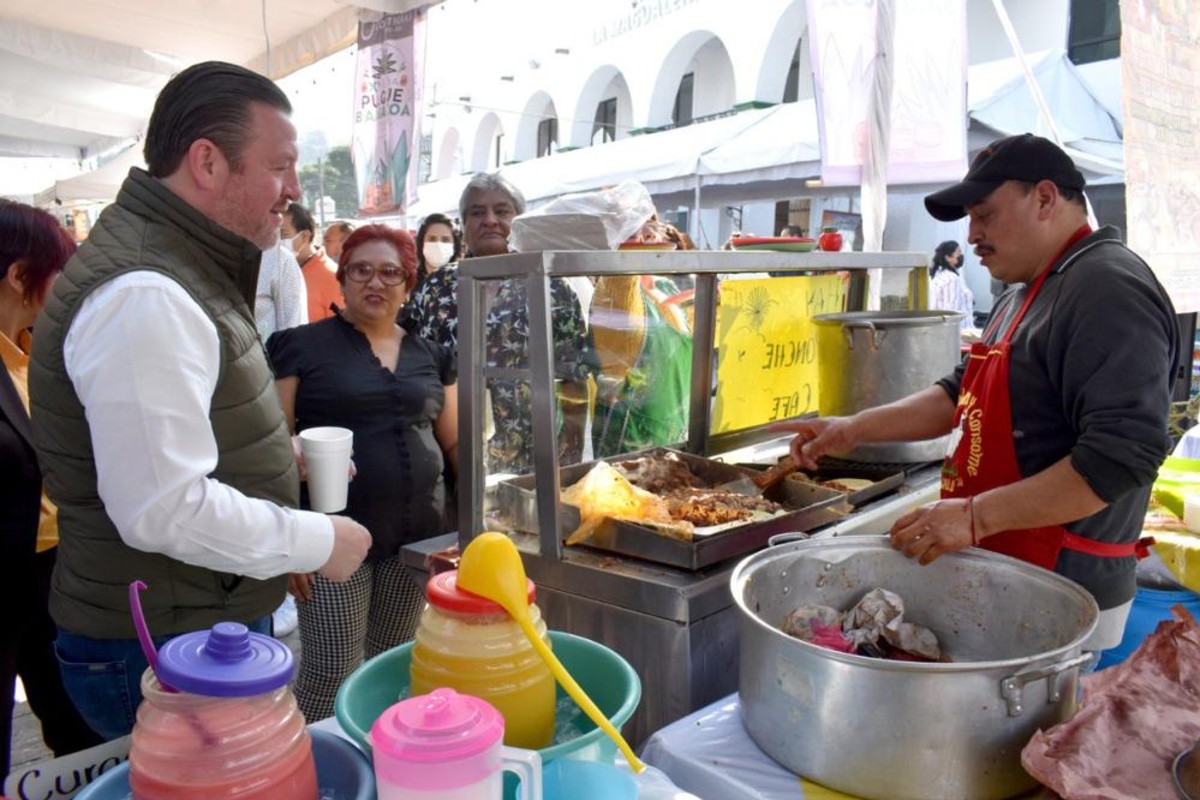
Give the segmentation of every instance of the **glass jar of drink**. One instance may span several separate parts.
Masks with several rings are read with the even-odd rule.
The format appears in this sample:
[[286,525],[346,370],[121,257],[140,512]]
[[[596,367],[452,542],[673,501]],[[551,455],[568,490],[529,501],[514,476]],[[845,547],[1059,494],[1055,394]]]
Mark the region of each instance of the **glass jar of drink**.
[[[432,576],[427,585],[427,604],[415,636],[410,674],[412,695],[425,695],[440,687],[450,687],[461,693],[481,698],[496,708],[504,718],[504,743],[514,748],[541,749],[553,740],[556,698],[554,677],[518,626],[499,604],[457,588],[457,569]],[[533,581],[528,581],[529,612],[535,628],[549,647],[550,643],[542,615],[534,602],[536,593]]]
[[294,670],[294,658],[288,646],[270,637],[252,633],[241,623],[222,622],[207,630],[172,638],[158,653],[157,673],[147,668],[141,682],[144,699],[138,709],[130,747],[130,784],[134,800],[316,800],[319,792],[310,736],[288,685]]

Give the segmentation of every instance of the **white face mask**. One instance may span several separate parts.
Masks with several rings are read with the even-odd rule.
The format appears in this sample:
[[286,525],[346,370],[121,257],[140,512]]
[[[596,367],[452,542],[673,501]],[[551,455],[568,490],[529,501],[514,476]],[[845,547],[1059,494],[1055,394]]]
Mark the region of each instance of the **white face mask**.
[[423,247],[423,253],[425,261],[428,267],[432,269],[436,269],[440,268],[448,263],[453,255],[454,247],[453,243],[431,241],[427,241]]
[[295,253],[294,238],[289,238],[281,237],[280,244],[285,251],[294,255]]

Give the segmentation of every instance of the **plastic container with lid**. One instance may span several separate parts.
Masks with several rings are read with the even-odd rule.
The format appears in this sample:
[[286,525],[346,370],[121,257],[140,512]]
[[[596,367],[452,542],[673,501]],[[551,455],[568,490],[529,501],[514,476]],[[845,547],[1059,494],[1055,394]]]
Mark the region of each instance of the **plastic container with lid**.
[[373,724],[370,735],[379,800],[502,800],[502,772],[511,770],[521,778],[524,800],[542,800],[541,757],[534,751],[502,746],[505,719],[487,701],[440,687],[429,694],[410,698],[388,707]]
[[[500,712],[504,720],[504,744],[514,747],[538,750],[550,744],[554,736],[556,695],[553,675],[507,612],[495,602],[456,588],[457,570],[433,575],[427,583],[427,605],[415,635],[410,673],[412,695],[422,695],[444,686],[485,700]],[[550,641],[540,611],[534,602],[536,592],[533,582],[527,582],[532,623],[549,647]]]
[[827,226],[822,229],[822,233],[818,237],[818,246],[820,250],[836,252],[841,250],[843,246],[843,237],[840,231],[834,226]]
[[168,641],[158,653],[157,673],[147,668],[141,682],[144,699],[138,710],[131,741],[129,782],[135,800],[317,800],[318,786],[310,736],[288,685],[294,670],[294,657],[285,643],[250,631],[241,623],[221,622],[209,630],[186,634]]

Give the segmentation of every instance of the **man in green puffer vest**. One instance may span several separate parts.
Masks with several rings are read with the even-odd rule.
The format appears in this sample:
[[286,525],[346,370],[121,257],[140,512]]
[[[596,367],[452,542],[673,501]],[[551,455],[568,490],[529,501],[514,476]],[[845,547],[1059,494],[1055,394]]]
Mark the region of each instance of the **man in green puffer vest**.
[[296,135],[287,98],[271,80],[231,64],[209,62],[185,69],[166,85],[155,103],[145,142],[146,171],[132,169],[115,203],[104,211],[77,255],[68,263],[40,318],[29,370],[34,433],[48,493],[59,509],[60,545],[50,609],[60,631],[56,644],[67,691],[96,733],[111,739],[131,731],[146,662],[137,644],[126,589],[137,578],[150,585],[142,600],[150,630],[161,639],[233,619],[263,633],[284,595],[287,573],[319,571],[331,580],[347,580],[369,551],[369,531],[349,518],[298,511],[298,461],[254,322],[252,307],[262,250],[277,244],[282,213],[299,195]]

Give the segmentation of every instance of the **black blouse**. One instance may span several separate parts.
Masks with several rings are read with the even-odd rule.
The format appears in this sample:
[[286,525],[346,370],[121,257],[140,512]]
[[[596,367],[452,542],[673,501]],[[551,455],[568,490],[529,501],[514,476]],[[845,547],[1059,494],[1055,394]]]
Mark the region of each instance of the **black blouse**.
[[[354,430],[353,457],[357,472],[349,487],[346,514],[367,527],[374,538],[369,557],[378,560],[395,555],[402,545],[440,534],[445,498],[442,451],[434,435],[434,425],[444,406],[446,386],[457,382],[456,358],[449,349],[409,334],[403,338],[394,372],[383,367],[365,336],[338,315],[314,323],[277,332],[267,342],[268,354],[277,378],[297,377],[299,381],[295,403],[296,431],[319,426],[339,426]],[[308,507],[307,494],[302,492],[302,506]]]

